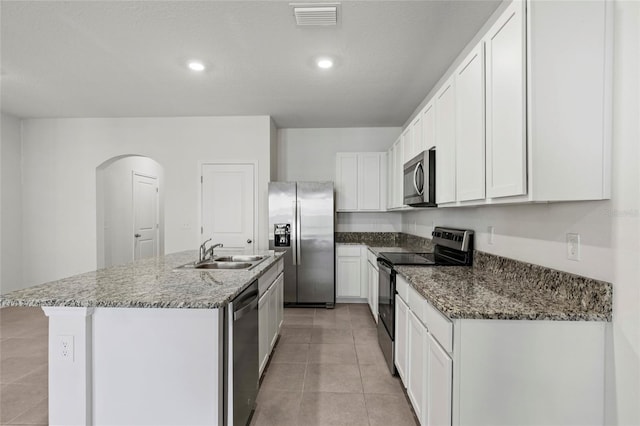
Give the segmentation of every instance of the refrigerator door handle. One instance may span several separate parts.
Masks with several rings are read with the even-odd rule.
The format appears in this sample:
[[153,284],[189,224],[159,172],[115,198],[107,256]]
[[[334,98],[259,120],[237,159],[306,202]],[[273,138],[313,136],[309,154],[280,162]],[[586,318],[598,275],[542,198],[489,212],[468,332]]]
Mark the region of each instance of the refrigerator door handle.
[[292,232],[291,244],[292,256],[292,262],[293,266],[297,266],[297,253],[298,247],[297,249],[298,238],[297,236],[299,231],[298,227],[297,216],[297,201],[292,201],[292,213],[293,223],[291,232]]
[[301,201],[296,202],[297,206],[296,211],[297,215],[296,220],[296,237],[297,241],[296,242],[297,264],[301,266],[301,231],[300,233],[301,227]]

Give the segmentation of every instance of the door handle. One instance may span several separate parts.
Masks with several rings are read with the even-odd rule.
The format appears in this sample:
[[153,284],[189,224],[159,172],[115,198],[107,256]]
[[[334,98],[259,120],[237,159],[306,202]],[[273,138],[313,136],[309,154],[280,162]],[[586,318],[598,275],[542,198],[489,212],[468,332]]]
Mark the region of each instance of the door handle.
[[296,220],[297,225],[296,226],[296,253],[298,254],[293,254],[297,256],[297,264],[299,265],[303,264],[301,262],[301,201],[297,201],[296,206],[296,211],[297,215]]
[[141,234],[137,233],[133,235],[135,236],[133,237],[137,238],[141,237]]
[[251,239],[247,239],[246,243],[247,242],[249,244],[253,243],[252,242],[252,240]]

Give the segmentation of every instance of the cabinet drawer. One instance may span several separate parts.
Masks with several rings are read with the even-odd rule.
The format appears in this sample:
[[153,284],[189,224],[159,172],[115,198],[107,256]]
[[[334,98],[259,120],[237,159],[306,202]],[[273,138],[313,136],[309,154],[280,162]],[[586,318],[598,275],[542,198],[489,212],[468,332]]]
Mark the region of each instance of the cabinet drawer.
[[405,303],[408,302],[408,297],[409,285],[407,281],[402,277],[398,274],[396,276],[396,290],[400,298],[402,298]]
[[275,280],[279,273],[280,273],[279,268],[279,261],[278,264],[270,267],[263,275],[259,277],[258,281],[259,295],[261,296],[265,293]]
[[429,303],[424,299],[424,305],[425,323],[430,333],[447,352],[451,353],[453,348],[453,323]]
[[408,299],[407,301],[410,309],[423,324],[426,324],[425,306],[427,303],[425,298],[420,294],[412,287],[408,285]]
[[336,252],[337,256],[355,256],[360,257],[361,255],[361,246],[359,245],[338,245],[336,248]]

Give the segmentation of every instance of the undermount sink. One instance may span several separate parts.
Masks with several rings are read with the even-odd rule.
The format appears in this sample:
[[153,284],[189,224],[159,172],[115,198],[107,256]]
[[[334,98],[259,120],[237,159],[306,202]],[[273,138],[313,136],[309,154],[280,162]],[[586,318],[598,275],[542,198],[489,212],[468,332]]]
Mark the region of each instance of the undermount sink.
[[225,256],[215,257],[213,261],[220,262],[252,262],[264,259],[267,256],[253,255],[234,255],[232,256]]
[[239,270],[247,270],[254,267],[269,257],[265,255],[232,255],[230,256],[218,256],[211,260],[200,263],[196,262],[192,262],[175,268],[177,270],[220,270],[224,269]]
[[224,261],[215,261],[211,262],[208,262],[196,265],[194,265],[194,269],[244,269],[252,266],[252,263],[246,262]]

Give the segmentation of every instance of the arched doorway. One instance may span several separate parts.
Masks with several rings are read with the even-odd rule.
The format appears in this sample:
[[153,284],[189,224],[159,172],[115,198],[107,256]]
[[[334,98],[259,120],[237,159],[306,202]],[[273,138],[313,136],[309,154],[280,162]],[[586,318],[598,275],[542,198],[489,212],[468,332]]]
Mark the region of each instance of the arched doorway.
[[153,159],[138,155],[124,155],[111,158],[96,167],[97,209],[97,267],[101,268],[128,263],[134,260],[164,255],[164,179],[162,166]]

